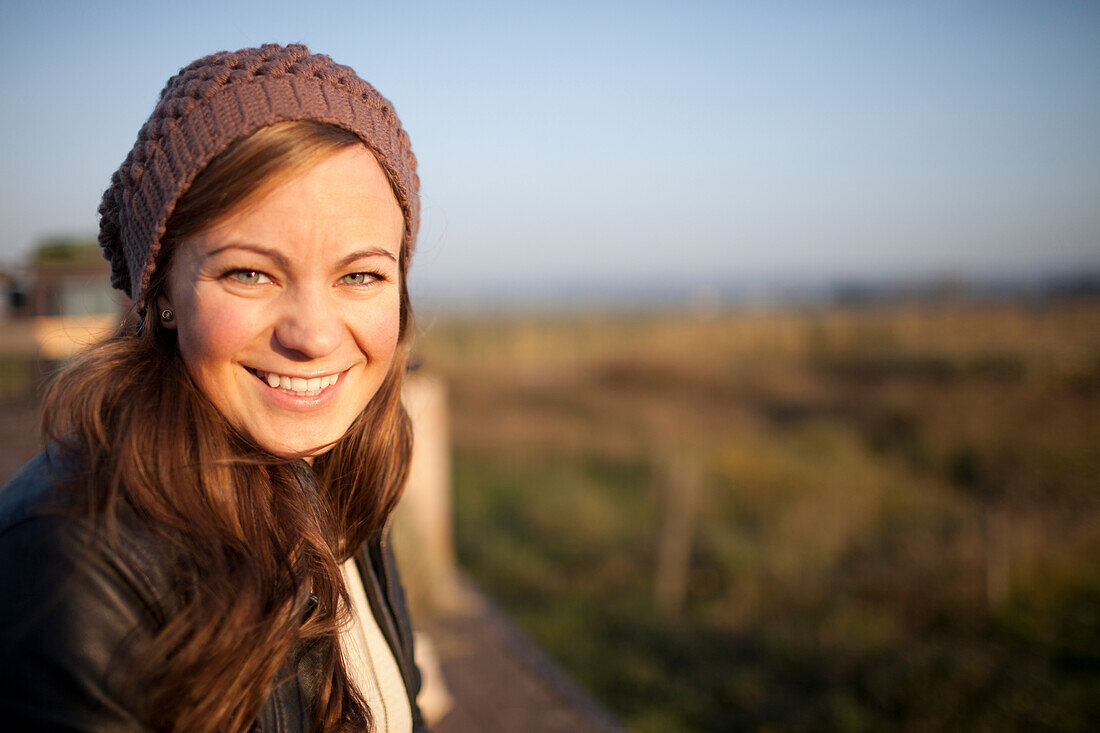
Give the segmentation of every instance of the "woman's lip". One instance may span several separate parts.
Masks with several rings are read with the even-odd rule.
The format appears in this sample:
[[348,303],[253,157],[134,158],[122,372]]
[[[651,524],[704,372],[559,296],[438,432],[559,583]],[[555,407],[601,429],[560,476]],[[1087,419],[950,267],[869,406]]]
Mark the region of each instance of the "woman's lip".
[[289,374],[267,370],[255,367],[244,365],[245,369],[251,372],[259,378],[264,379],[259,375],[275,374],[292,378],[310,379],[339,376],[346,372],[347,368],[335,371],[322,373],[318,373],[311,375]]
[[[324,376],[333,380],[321,388],[320,384],[316,390],[303,389],[295,390],[271,385],[267,375],[272,374],[252,367],[245,367],[260,383],[264,387],[264,391],[279,403],[285,406],[295,408],[311,408],[327,402],[342,383],[344,376],[348,370],[332,373]],[[306,382],[310,379],[320,379],[320,377],[287,377]],[[284,378],[288,375],[279,375]]]

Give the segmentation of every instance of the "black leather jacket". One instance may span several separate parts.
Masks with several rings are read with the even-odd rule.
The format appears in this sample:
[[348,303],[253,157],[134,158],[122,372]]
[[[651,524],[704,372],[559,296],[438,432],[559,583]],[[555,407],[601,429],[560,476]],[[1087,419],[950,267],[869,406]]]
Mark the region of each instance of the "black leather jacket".
[[[164,551],[137,517],[120,511],[121,548],[110,549],[90,519],[48,511],[58,496],[54,477],[64,475],[66,461],[49,447],[30,461],[0,492],[0,730],[125,732],[149,730],[146,702],[124,673],[140,653],[141,646],[171,614],[174,596]],[[426,731],[416,700],[421,680],[413,660],[412,639],[405,600],[383,532],[374,533],[355,558],[372,610],[401,670],[412,707],[414,731]],[[289,680],[272,690],[252,730],[265,733],[309,731],[310,727],[310,680],[317,677],[308,652],[296,651],[287,658],[279,678]]]

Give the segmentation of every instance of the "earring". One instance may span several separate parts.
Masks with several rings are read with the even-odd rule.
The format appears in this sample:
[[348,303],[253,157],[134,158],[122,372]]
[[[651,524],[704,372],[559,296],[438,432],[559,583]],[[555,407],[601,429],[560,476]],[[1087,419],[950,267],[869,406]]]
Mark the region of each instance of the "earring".
[[170,322],[174,319],[174,315],[171,309],[166,308],[161,311],[160,316],[161,320],[166,323]]

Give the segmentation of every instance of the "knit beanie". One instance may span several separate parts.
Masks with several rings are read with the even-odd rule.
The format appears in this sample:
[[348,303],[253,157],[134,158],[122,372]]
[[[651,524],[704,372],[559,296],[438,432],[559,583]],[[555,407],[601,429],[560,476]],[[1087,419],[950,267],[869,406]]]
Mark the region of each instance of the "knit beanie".
[[392,105],[354,71],[300,45],[272,45],[212,54],[189,64],[168,81],[150,118],[138,133],[136,143],[112,179],[100,206],[100,244],[112,268],[111,282],[141,308],[167,222],[179,197],[188,189],[197,174],[232,143],[261,128],[281,121],[312,120],[341,126],[361,138],[388,175],[404,217],[403,259],[406,266],[413,249],[419,221],[419,180],[409,138],[398,119]]

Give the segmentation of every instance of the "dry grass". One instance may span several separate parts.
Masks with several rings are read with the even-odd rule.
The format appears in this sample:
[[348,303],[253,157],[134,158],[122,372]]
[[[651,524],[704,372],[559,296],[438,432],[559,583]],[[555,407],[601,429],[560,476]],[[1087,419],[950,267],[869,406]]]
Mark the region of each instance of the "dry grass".
[[[476,575],[589,685],[639,730],[717,730],[766,727],[843,729],[887,725],[911,727],[1083,726],[1100,707],[1100,490],[1100,302],[1043,304],[992,304],[732,313],[704,320],[690,315],[490,318],[438,322],[420,341],[424,362],[450,382],[456,454],[460,553]],[[673,618],[654,618],[653,567],[677,467],[688,465],[700,476],[682,604]],[[1063,663],[1073,647],[1080,660]]]

